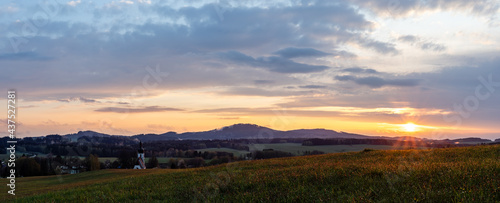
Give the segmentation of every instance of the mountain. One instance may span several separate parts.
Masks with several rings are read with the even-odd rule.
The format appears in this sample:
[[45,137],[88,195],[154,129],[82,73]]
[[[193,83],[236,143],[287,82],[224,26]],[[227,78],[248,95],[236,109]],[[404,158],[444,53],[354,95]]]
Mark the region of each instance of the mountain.
[[[76,141],[82,137],[107,138],[112,137],[120,137],[127,139],[145,142],[168,140],[208,140],[245,139],[260,139],[303,138],[307,139],[312,138],[329,139],[333,138],[356,139],[389,139],[403,141],[421,141],[427,139],[406,136],[396,137],[370,136],[357,134],[324,129],[303,129],[284,131],[277,130],[253,124],[235,124],[233,125],[207,131],[178,133],[174,132],[169,132],[161,134],[141,134],[130,136],[111,135],[90,131],[80,131],[76,133],[64,135],[62,137],[71,141]],[[488,143],[492,142],[491,140],[471,137],[471,138],[452,139],[441,140],[449,143]]]
[[143,142],[157,141],[164,140],[178,140],[178,134],[175,132],[166,132],[168,133],[160,134],[142,134],[131,136]]
[[110,137],[111,135],[100,133],[92,131],[80,131],[77,133],[64,135],[63,137],[64,137],[72,141],[77,141],[78,139],[79,138],[84,136],[89,137]]
[[333,131],[334,130],[318,129],[299,129],[301,130],[281,131],[284,135],[284,137],[297,138],[344,138],[363,139],[378,138],[380,137],[375,137],[369,136],[350,133]]
[[80,131],[76,133],[61,135],[56,134],[38,137],[31,137],[30,140],[37,140],[35,139],[47,140],[51,143],[60,142],[93,142],[97,143],[102,142],[140,142],[138,141],[146,142],[168,140],[217,140],[240,139],[282,139],[299,138],[308,139],[313,138],[328,139],[332,138],[359,139],[393,139],[388,137],[383,137],[369,136],[324,129],[302,129],[286,131],[275,130],[273,129],[253,124],[236,124],[224,127],[219,129],[215,129],[207,131],[178,133],[174,132],[169,132],[161,134],[141,134],[130,136],[116,135],[112,135],[91,131]]
[[471,137],[467,138],[463,138],[450,140],[451,142],[466,143],[488,143],[492,142],[492,140],[479,138],[475,137]]
[[[308,139],[312,138],[329,139],[335,138],[352,139],[385,139],[403,141],[424,141],[429,139],[406,136],[395,137],[371,136],[357,134],[324,129],[303,129],[284,131],[277,130],[253,124],[234,124],[223,128],[199,132],[187,132],[183,133],[169,132],[161,134],[141,134],[130,136],[114,135],[110,135],[93,131],[80,131],[77,133],[62,135],[48,135],[45,137],[55,141],[60,140],[64,140],[72,142],[76,142],[83,137],[88,137],[84,140],[95,142],[144,142],[160,141],[165,140],[207,140],[248,139],[288,139],[299,138]],[[490,143],[493,141],[486,139],[469,137],[469,138],[438,140],[440,141],[452,144],[461,143],[467,144],[482,143]],[[500,143],[500,138],[494,141]]]
[[147,141],[166,140],[199,140],[222,139],[268,139],[291,138],[349,138],[361,139],[378,138],[381,137],[373,137],[369,136],[336,131],[323,129],[305,129],[286,131],[281,131],[253,124],[237,124],[229,126],[208,131],[196,132],[189,132],[178,134],[174,132],[170,132],[162,134],[148,134],[134,135],[133,137],[145,142]]

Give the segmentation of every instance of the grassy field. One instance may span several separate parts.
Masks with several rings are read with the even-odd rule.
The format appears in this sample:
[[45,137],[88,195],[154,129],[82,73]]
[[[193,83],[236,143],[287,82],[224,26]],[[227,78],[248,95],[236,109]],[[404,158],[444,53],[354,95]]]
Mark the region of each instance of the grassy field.
[[273,202],[311,202],[315,201],[338,202],[366,202],[375,201],[398,202],[428,201],[439,202],[500,202],[500,145],[443,149],[419,150],[383,150],[327,154],[323,155],[237,162],[229,164],[195,169],[173,170],[162,169],[140,170],[103,170],[72,175],[41,177],[18,178],[15,198],[7,194],[6,179],[2,179],[0,184],[4,185],[4,192],[0,193],[0,199],[9,201],[28,202],[156,202],[256,202],[260,201]]

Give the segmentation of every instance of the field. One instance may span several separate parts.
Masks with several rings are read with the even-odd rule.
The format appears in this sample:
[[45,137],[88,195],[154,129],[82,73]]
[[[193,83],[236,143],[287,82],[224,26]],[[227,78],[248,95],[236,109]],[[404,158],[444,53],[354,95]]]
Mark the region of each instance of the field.
[[[337,202],[356,202],[377,201],[400,202],[418,201],[449,202],[500,202],[500,145],[457,148],[418,150],[366,150],[359,152],[351,152],[288,158],[237,162],[229,164],[195,169],[172,170],[164,169],[138,170],[122,170],[118,169],[95,171],[72,175],[41,177],[17,178],[16,197],[7,194],[7,186],[0,195],[0,199],[22,202],[80,202],[85,201],[98,202],[206,202],[256,202],[260,201],[275,202],[311,202],[316,201]],[[5,185],[8,180],[2,179],[0,184]]]

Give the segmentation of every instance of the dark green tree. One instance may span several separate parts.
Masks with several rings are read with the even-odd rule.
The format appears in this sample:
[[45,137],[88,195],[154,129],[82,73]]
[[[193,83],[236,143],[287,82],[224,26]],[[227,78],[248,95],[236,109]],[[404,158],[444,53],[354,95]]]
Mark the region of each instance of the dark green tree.
[[92,171],[96,170],[100,170],[100,163],[98,159],[98,156],[93,154],[90,154],[85,160],[85,164],[87,168],[87,170]]
[[25,177],[30,176],[35,176],[42,175],[41,168],[40,164],[39,164],[32,158],[31,158],[22,157],[17,160],[16,161],[16,170],[17,176],[21,176]]
[[135,151],[122,150],[119,155],[118,160],[120,164],[121,168],[133,168],[135,164],[137,155]]
[[155,168],[159,166],[159,162],[156,156],[154,154],[149,160],[147,164],[147,168]]

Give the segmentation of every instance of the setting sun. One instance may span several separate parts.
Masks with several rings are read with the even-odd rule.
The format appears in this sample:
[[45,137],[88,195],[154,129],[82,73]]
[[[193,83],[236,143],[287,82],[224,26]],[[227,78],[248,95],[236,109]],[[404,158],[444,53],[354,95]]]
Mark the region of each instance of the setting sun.
[[417,131],[417,127],[419,126],[412,123],[408,123],[403,125],[402,126],[404,130],[404,131],[409,132],[413,132]]

